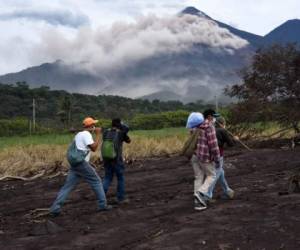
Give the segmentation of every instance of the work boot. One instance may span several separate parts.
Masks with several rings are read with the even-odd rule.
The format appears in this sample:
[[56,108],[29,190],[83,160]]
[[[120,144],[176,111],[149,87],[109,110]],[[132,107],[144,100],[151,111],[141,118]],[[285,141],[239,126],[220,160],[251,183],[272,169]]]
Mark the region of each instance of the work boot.
[[100,208],[96,211],[100,212],[103,212],[112,210],[113,207],[110,205],[106,205],[105,207],[101,208]]
[[124,204],[125,205],[130,203],[130,200],[128,198],[124,198],[124,199],[119,201],[119,199],[117,203],[119,205],[123,205]]
[[234,194],[235,194],[234,190],[233,190],[229,188],[226,193],[227,193],[227,195],[229,199],[233,199],[234,198]]
[[49,215],[51,218],[54,218],[59,216],[60,214],[60,212],[50,212]]
[[221,199],[226,200],[233,199],[234,197],[234,193],[235,193],[232,189],[228,189],[225,194],[224,192],[220,197]]
[[116,205],[118,205],[129,204],[130,202],[131,201],[127,198],[121,199],[123,200],[119,200],[116,198],[112,200],[111,204]]

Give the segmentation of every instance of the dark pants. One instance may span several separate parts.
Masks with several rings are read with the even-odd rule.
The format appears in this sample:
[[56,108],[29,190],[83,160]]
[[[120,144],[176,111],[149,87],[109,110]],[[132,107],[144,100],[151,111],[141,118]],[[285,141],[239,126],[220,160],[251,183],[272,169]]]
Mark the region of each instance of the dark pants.
[[117,184],[117,197],[118,201],[120,201],[124,200],[125,196],[125,186],[124,169],[124,165],[123,163],[119,163],[115,161],[104,161],[105,175],[103,182],[103,188],[105,193],[107,193],[113,179],[114,175],[116,175],[118,183]]

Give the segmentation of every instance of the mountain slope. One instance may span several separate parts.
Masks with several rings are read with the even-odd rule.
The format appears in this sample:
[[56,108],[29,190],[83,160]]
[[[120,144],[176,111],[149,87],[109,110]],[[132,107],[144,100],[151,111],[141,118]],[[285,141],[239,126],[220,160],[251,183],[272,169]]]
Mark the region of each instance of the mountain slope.
[[241,30],[235,28],[229,25],[216,20],[212,18],[205,13],[193,7],[186,7],[181,13],[180,11],[181,16],[182,14],[186,14],[195,15],[200,17],[204,17],[210,20],[214,21],[222,28],[228,29],[230,32],[241,38],[246,40],[252,45],[256,47],[260,46],[262,42],[263,37],[258,35]]
[[[52,63],[47,63],[18,72],[0,76],[0,83],[14,83],[18,81],[25,81],[32,86],[46,85],[54,89],[58,89],[89,94],[110,94],[126,96],[135,98],[140,97],[152,99],[172,100],[177,99],[186,102],[195,101],[201,99],[205,101],[213,100],[215,95],[221,95],[225,86],[240,82],[237,72],[244,66],[248,65],[255,50],[263,44],[267,45],[276,42],[288,42],[295,41],[300,43],[299,26],[299,20],[291,20],[276,29],[264,37],[240,30],[213,19],[204,13],[192,7],[188,7],[172,19],[147,19],[140,23],[131,25],[128,30],[123,31],[127,26],[112,30],[113,40],[118,42],[106,44],[97,51],[110,50],[115,52],[103,62],[98,57],[92,71],[84,67],[91,62],[83,63],[70,61],[66,63],[59,61]],[[100,63],[104,64],[104,69],[96,66]],[[119,43],[123,46],[112,47]],[[81,60],[88,60],[88,56]],[[118,52],[126,57],[119,56]],[[124,36],[132,33],[130,37]],[[120,64],[122,60],[127,63]]]
[[[25,81],[32,86],[48,85],[53,89],[63,89],[68,91],[95,94],[112,94],[133,97],[146,96],[150,99],[174,100],[175,98],[185,102],[195,101],[200,99],[208,101],[213,99],[214,95],[220,95],[225,86],[239,81],[237,74],[241,67],[246,66],[252,52],[245,40],[222,28],[212,19],[204,13],[192,8],[186,8],[181,15],[170,18],[147,19],[142,24],[138,23],[135,27],[130,25],[128,34],[133,33],[132,37],[127,38],[122,30],[119,43],[125,42],[126,53],[131,50],[126,46],[132,44],[132,40],[141,37],[141,40],[134,40],[136,48],[143,47],[141,59],[138,50],[132,50],[134,60],[130,60],[127,64],[116,67],[106,64],[109,70],[98,69],[92,73],[79,65],[71,62],[65,63],[60,61],[50,64],[44,64],[15,73],[0,76],[0,82],[7,83],[13,83],[19,81]],[[143,43],[145,35],[150,29],[149,36],[153,38],[149,43],[146,39],[146,47]],[[123,52],[122,47],[112,47],[111,50]],[[150,45],[149,55],[143,55]],[[144,27],[138,33],[134,33],[140,26]],[[130,58],[132,54],[126,54],[126,61]],[[113,36],[119,38],[114,29]],[[191,16],[185,14],[197,13]]]
[[159,91],[161,92],[156,92],[151,94],[140,97],[140,99],[143,99],[151,101],[155,100],[166,101],[172,101],[180,100],[181,98],[181,96],[170,91]]
[[27,82],[30,86],[34,87],[45,86],[49,86],[53,89],[62,90],[67,90],[71,92],[76,92],[89,94],[94,92],[93,91],[95,84],[99,85],[103,84],[104,80],[100,77],[96,77],[86,72],[82,71],[75,67],[75,68],[70,65],[65,65],[63,61],[58,60],[53,63],[45,63],[38,66],[28,68],[19,72],[15,73],[11,73],[1,76],[0,77],[0,82],[3,83]]
[[252,45],[255,47],[257,47],[261,46],[263,38],[264,37],[262,37],[258,35],[241,30],[235,28],[231,26],[221,22],[217,21],[216,21],[220,27],[227,29],[232,33],[246,40]]
[[264,45],[269,45],[277,43],[283,44],[292,43],[296,43],[300,44],[300,20],[298,19],[293,19],[295,20],[290,20],[281,25],[272,31],[263,38],[263,41]]

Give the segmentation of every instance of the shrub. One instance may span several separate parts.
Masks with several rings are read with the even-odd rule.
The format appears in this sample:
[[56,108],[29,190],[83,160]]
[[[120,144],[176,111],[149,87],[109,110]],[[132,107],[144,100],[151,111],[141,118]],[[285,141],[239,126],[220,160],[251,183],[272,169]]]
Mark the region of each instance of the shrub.
[[130,127],[133,129],[158,129],[172,127],[180,127],[185,126],[187,118],[190,112],[186,111],[176,111],[174,112],[165,112],[153,114],[140,114],[135,116],[129,123]]
[[1,119],[0,122],[0,136],[22,135],[25,135],[29,133],[29,123],[27,119],[21,118],[17,118],[15,119],[9,119],[11,120],[5,119]]

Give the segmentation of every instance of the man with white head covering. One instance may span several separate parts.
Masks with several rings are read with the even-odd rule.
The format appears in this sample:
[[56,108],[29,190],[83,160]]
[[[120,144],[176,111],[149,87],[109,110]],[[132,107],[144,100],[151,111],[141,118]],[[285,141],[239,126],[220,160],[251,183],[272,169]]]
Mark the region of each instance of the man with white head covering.
[[217,115],[215,111],[211,109],[207,109],[203,114],[205,121],[198,126],[199,131],[201,131],[198,138],[197,149],[196,149],[191,161],[195,172],[195,179],[197,180],[194,192],[195,202],[195,210],[202,210],[207,208],[207,201],[211,199],[212,197],[210,189],[215,181],[216,177],[216,168],[218,168],[220,163],[220,152],[217,139],[216,134],[215,128],[213,123]]

